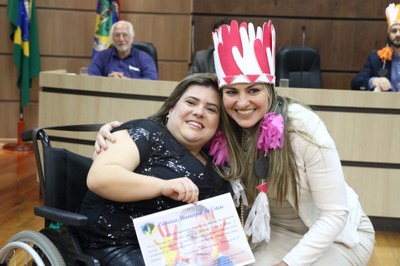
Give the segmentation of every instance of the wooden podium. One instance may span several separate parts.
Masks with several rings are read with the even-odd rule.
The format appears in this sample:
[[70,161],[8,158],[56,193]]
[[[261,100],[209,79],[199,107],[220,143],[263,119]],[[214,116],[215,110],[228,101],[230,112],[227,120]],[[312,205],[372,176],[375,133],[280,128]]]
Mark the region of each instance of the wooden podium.
[[[394,93],[384,92],[378,93],[366,91],[351,91],[320,89],[308,89],[278,88],[279,94],[294,97],[312,106],[323,120],[335,142],[341,159],[346,180],[351,187],[358,193],[364,210],[369,216],[400,218],[400,207],[396,196],[400,187],[400,93]],[[397,231],[400,228],[398,224]]]
[[[364,209],[369,216],[400,218],[400,206],[397,202],[397,194],[400,187],[400,93],[379,93],[360,91],[350,91],[321,89],[277,88],[279,94],[294,97],[312,106],[323,120],[335,141],[341,158],[346,179],[350,186],[358,193]],[[137,118],[144,118],[155,113],[179,82],[123,79],[117,79],[69,74],[61,70],[40,73],[40,85],[43,89],[39,94],[39,127],[70,124],[95,123],[104,123],[115,120],[125,121]],[[78,145],[78,151],[91,155],[94,147],[82,147]],[[94,139],[94,134],[83,138]]]
[[169,81],[138,80],[128,79],[116,79],[104,77],[99,77],[83,75],[68,74],[63,70],[55,70],[57,71],[41,72],[39,83],[42,89],[39,95],[39,126],[46,126],[58,124],[101,123],[116,120],[125,121],[136,118],[143,118],[157,111],[164,101],[178,83]]
[[[133,79],[116,79],[105,77],[99,77],[84,75],[69,74],[64,70],[54,70],[56,71],[41,72],[39,82],[41,89],[39,93],[39,114],[38,121],[39,127],[62,125],[97,123],[105,123],[116,120],[123,122],[133,119],[140,118],[144,118],[156,112],[178,83],[169,81],[131,80]],[[79,153],[91,157],[94,147],[86,145],[63,144],[62,146]],[[62,137],[70,137],[87,140],[95,140],[95,133],[70,133],[61,134]],[[59,135],[59,132],[53,131],[52,135]]]

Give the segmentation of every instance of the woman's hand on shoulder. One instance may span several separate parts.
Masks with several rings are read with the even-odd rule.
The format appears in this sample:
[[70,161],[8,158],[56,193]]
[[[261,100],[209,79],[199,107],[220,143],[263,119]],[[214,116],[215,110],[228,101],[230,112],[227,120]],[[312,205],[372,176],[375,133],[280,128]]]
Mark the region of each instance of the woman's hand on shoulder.
[[193,181],[186,177],[178,178],[169,180],[165,180],[161,188],[161,193],[162,195],[173,199],[179,201],[196,204],[198,202],[199,190],[197,186],[193,182]]
[[111,122],[103,125],[100,129],[96,136],[95,149],[93,156],[94,159],[96,155],[97,154],[101,153],[102,150],[107,150],[108,146],[107,145],[107,140],[113,142],[115,142],[115,138],[111,132],[111,130],[118,127],[122,125],[122,123],[118,121],[113,121]]

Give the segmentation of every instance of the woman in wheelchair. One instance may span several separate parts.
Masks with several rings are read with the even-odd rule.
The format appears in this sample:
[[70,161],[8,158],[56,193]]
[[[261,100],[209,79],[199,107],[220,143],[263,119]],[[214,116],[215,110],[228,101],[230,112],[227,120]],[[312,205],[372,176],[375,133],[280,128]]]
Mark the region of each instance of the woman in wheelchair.
[[211,139],[218,130],[221,104],[216,78],[211,74],[194,74],[181,81],[157,113],[147,119],[133,120],[125,123],[113,131],[114,142],[109,142],[107,151],[97,154],[89,171],[87,182],[89,190],[83,201],[79,212],[88,216],[90,225],[76,233],[80,238],[84,252],[100,260],[101,265],[144,265],[133,223],[134,218],[189,203],[195,203],[200,200],[232,191],[229,182],[224,180],[214,171],[211,160],[202,149]]

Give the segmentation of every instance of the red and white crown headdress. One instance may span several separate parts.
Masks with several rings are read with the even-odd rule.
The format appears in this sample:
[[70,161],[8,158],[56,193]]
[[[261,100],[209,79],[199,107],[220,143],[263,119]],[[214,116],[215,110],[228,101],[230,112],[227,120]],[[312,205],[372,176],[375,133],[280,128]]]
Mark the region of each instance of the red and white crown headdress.
[[392,25],[400,23],[400,4],[394,5],[396,4],[393,3],[389,4],[385,11],[387,21],[388,25],[388,31],[389,31]]
[[252,23],[247,24],[243,22],[239,28],[237,20],[232,20],[230,25],[223,25],[218,29],[213,32],[214,52],[214,57],[216,72],[220,88],[224,86],[239,83],[257,83],[255,82],[275,84],[275,44],[276,40],[274,27],[271,21],[265,22],[262,28],[257,26],[257,33]]

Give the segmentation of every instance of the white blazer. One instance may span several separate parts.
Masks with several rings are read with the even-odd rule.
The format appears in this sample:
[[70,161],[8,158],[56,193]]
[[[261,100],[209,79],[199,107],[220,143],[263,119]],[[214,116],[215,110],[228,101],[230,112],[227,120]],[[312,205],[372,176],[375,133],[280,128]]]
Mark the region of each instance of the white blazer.
[[[289,109],[289,115],[294,121],[295,129],[309,134],[313,139],[309,141],[297,133],[291,133],[290,138],[295,155],[296,162],[299,172],[298,192],[299,196],[299,215],[309,230],[300,241],[283,259],[288,265],[308,265],[318,259],[322,254],[334,241],[341,242],[350,247],[356,246],[359,242],[357,230],[362,214],[362,210],[356,193],[345,182],[339,156],[335,144],[322,120],[312,111],[298,104],[290,104]],[[289,202],[294,206],[294,198],[288,198]]]

